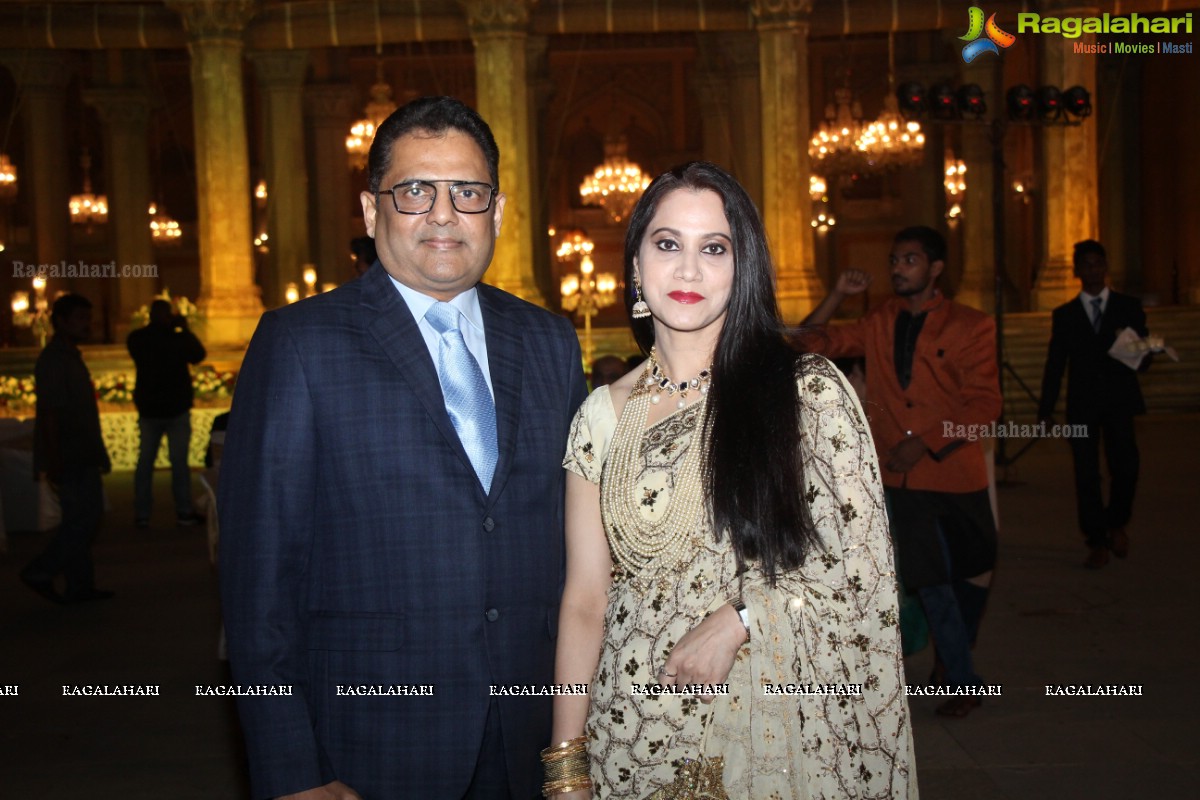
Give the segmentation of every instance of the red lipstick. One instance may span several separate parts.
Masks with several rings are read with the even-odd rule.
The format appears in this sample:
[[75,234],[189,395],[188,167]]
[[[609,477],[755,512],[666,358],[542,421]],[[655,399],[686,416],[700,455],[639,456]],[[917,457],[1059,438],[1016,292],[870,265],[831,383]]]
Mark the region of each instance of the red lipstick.
[[674,291],[667,295],[677,302],[684,304],[691,304],[698,303],[706,298],[702,295],[694,292]]

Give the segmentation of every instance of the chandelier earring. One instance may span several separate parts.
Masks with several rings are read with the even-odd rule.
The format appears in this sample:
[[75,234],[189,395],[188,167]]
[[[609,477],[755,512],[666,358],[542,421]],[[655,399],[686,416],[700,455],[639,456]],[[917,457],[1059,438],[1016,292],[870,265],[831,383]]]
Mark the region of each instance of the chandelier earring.
[[650,309],[643,297],[639,278],[634,277],[634,284],[635,302],[632,307],[631,312],[632,319],[643,319],[652,315]]

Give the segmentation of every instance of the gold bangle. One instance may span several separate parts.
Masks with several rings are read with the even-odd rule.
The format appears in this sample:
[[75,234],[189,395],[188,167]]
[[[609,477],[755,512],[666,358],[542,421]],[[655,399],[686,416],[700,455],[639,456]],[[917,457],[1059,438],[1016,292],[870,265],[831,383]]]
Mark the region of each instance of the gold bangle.
[[590,777],[574,781],[562,781],[552,784],[548,783],[544,785],[542,791],[543,797],[549,797],[579,790],[592,788],[593,784]]
[[586,748],[587,735],[580,736],[543,749],[540,753],[543,761],[556,755],[562,756],[577,748]]

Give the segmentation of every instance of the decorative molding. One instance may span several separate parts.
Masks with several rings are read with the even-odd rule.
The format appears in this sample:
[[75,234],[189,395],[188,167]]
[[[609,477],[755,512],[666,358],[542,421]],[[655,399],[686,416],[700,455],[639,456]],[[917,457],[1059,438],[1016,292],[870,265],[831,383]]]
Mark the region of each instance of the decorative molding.
[[138,89],[111,87],[99,87],[86,90],[83,94],[83,98],[86,103],[96,109],[101,119],[104,123],[126,129],[130,127],[147,125],[153,104],[150,94],[145,89]]
[[532,8],[537,4],[538,0],[459,0],[466,13],[468,26],[473,36],[500,33],[527,32],[529,25]]
[[166,0],[166,5],[178,13],[191,40],[198,41],[213,39],[225,39],[241,41],[242,34],[247,24],[259,10],[259,0]]
[[303,85],[308,69],[309,62],[307,50],[289,50],[285,51],[257,51],[247,54],[254,66],[255,76],[259,85],[268,89],[293,89]]

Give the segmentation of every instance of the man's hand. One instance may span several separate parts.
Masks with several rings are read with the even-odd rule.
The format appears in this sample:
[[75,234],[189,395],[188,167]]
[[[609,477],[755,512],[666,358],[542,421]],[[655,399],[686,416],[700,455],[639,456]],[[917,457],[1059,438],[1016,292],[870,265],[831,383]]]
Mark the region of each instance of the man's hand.
[[323,786],[297,793],[279,797],[277,800],[362,800],[361,796],[349,787],[339,781],[334,781]]
[[912,469],[928,452],[928,448],[919,436],[912,436],[903,440],[893,447],[886,456],[885,465],[888,470],[895,472],[905,473]]
[[[657,676],[660,685],[666,686],[694,684],[716,684],[725,682],[731,670],[737,654],[747,637],[746,631],[736,610],[727,603],[682,637],[672,650],[663,668]],[[716,699],[716,695],[700,695],[701,702],[710,703]]]
[[848,269],[839,273],[835,284],[834,291],[846,296],[856,295],[866,291],[872,280],[871,276],[862,270]]

